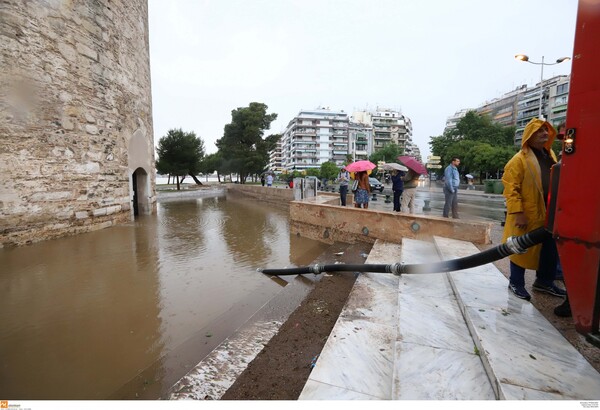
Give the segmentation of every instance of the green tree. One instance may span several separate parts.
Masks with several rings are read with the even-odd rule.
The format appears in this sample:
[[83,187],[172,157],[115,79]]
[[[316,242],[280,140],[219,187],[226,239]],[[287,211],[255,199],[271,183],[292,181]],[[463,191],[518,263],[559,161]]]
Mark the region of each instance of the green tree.
[[193,132],[185,132],[180,129],[172,129],[168,131],[166,136],[160,138],[157,150],[156,168],[158,173],[172,175],[176,177],[177,185],[177,190],[180,190],[180,183],[186,175],[192,176],[197,183],[202,184],[196,177],[200,170],[200,163],[205,154],[203,140]]
[[223,160],[219,152],[207,155],[201,160],[200,165],[200,173],[207,175],[217,172],[217,177],[219,182],[221,182],[220,177],[222,166]]
[[305,175],[308,176],[314,176],[318,178],[321,178],[321,173],[320,168],[307,168],[305,171]]
[[441,157],[441,163],[443,167],[450,163],[452,157],[458,157],[462,160],[459,169],[460,174],[478,174],[483,179],[488,174],[497,174],[502,171],[504,166],[517,150],[514,144],[515,127],[507,127],[494,123],[486,116],[482,116],[471,110],[457,124],[455,129],[447,131],[443,135],[431,137],[429,143],[432,153]]
[[396,144],[391,143],[386,145],[381,149],[373,153],[368,159],[376,165],[379,161],[392,162],[397,162],[397,157],[403,154],[403,149]]
[[321,178],[324,178],[328,180],[333,180],[338,177],[337,176],[339,172],[339,169],[335,163],[336,162],[330,161],[326,161],[328,162],[323,163],[320,168],[320,174]]
[[514,145],[515,127],[506,127],[493,122],[488,116],[479,114],[474,111],[469,111],[457,124],[455,128],[448,133],[453,136],[455,140],[467,139],[473,141],[481,142],[501,146]]
[[232,111],[232,122],[224,126],[224,135],[216,143],[220,153],[230,171],[237,173],[241,183],[245,183],[247,175],[259,173],[265,168],[268,162],[268,151],[274,147],[279,136],[273,135],[263,139],[264,132],[277,117],[277,114],[267,114],[268,106],[262,103],[253,102],[247,107],[240,107]]

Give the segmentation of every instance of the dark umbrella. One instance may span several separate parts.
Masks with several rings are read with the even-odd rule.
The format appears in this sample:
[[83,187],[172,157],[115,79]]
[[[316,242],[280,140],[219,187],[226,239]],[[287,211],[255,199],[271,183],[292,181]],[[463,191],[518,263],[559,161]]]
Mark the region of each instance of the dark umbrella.
[[407,167],[409,168],[418,174],[422,174],[427,175],[427,170],[424,165],[413,157],[407,156],[399,156],[397,159]]

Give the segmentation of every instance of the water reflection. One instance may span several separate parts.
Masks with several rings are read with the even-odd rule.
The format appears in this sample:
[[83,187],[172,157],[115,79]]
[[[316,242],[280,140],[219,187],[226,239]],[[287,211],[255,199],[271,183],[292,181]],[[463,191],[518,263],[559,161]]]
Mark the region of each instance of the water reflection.
[[[323,244],[289,235],[287,212],[241,199],[218,197],[159,203],[157,215],[143,217],[131,224],[18,248],[0,250],[0,364],[0,396],[4,399],[104,399],[119,391],[147,369],[152,368],[159,390],[169,386],[191,364],[172,359],[186,343],[199,337],[206,338],[207,329],[222,327],[224,318],[232,318],[241,323],[282,288],[279,284],[255,271],[258,266],[308,265],[326,248]],[[194,363],[201,359],[198,348],[191,346],[187,356]]]

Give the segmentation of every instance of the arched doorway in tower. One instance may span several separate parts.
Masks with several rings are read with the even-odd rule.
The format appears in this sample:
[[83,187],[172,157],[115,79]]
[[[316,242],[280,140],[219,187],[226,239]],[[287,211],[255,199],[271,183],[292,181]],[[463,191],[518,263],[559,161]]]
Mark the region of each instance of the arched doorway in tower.
[[135,170],[132,175],[132,180],[133,196],[132,203],[134,216],[151,213],[149,198],[149,180],[147,172],[141,167]]
[[151,174],[154,168],[153,163],[153,149],[151,145],[151,136],[146,135],[146,133],[138,129],[133,134],[128,145],[129,194],[131,202],[131,217],[134,218],[138,215],[152,214],[155,210],[155,198],[154,175]]

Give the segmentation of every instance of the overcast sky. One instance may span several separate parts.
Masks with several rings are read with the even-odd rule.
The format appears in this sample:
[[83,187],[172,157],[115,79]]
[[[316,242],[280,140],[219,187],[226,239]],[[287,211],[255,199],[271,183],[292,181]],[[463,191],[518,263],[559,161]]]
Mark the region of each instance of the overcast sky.
[[[448,116],[463,108],[475,107],[523,84],[534,85],[540,80],[540,66],[517,61],[514,54],[525,53],[534,61],[554,62],[558,58],[572,55],[577,7],[577,0],[226,0],[149,0],[149,26],[155,144],[171,128],[193,131],[204,140],[207,153],[216,152],[215,140],[222,137],[224,125],[230,122],[232,110],[256,102],[264,103],[279,117],[265,135],[282,132],[289,121],[301,110],[322,106],[351,113],[355,110],[385,107],[399,110],[413,121],[413,140],[419,147],[424,158],[429,154],[429,137],[442,134]],[[571,72],[571,62],[544,67],[544,78]]]

